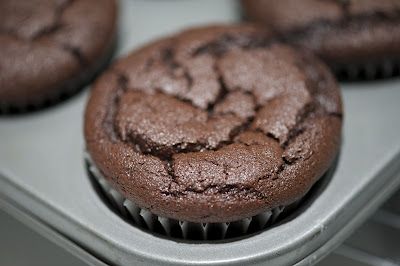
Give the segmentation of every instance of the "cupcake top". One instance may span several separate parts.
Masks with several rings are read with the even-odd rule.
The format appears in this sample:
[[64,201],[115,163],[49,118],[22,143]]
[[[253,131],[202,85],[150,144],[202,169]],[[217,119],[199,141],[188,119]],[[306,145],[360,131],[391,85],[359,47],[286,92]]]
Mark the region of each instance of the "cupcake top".
[[329,167],[338,150],[340,139],[342,110],[340,93],[337,84],[325,66],[308,53],[299,53],[287,46],[274,41],[269,33],[250,25],[230,26],[212,26],[188,30],[174,36],[159,40],[137,50],[114,64],[94,85],[85,113],[85,135],[87,148],[96,166],[118,191],[142,208],[146,208],[157,215],[180,220],[196,222],[227,222],[249,217],[276,207],[289,204],[301,198]]
[[380,1],[368,0],[304,0],[300,1],[292,0],[242,0],[246,15],[250,19],[264,24],[283,34],[285,38],[291,42],[310,49],[322,56],[330,64],[375,62],[382,59],[395,56],[400,57],[400,0],[384,0]]
[[59,94],[61,89],[67,87],[72,87],[88,69],[98,62],[111,47],[116,23],[116,4],[114,0],[1,0],[0,5],[0,103],[15,106],[21,106],[38,103],[44,98],[49,98],[55,94]]

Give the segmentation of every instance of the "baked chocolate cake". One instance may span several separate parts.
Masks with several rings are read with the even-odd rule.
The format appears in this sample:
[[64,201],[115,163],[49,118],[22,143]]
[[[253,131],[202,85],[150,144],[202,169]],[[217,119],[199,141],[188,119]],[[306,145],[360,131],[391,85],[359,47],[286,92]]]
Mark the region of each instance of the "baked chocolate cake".
[[111,54],[116,28],[116,0],[28,0],[1,0],[0,5],[0,109],[5,111],[39,107],[46,102],[57,101],[62,94],[69,94],[85,85],[109,58]]
[[87,149],[97,173],[97,179],[108,182],[121,204],[126,200],[138,208],[146,210],[157,217],[200,224],[232,222],[251,217],[291,204],[302,198],[331,165],[339,149],[342,123],[342,104],[338,85],[326,66],[310,54],[297,52],[289,46],[276,42],[270,33],[251,25],[234,25],[230,26],[214,26],[192,29],[154,42],[133,52],[126,57],[119,60],[97,80],[93,87],[85,113],[85,134]]
[[291,43],[311,50],[317,54],[337,72],[341,77],[349,79],[358,79],[384,77],[399,74],[400,56],[400,0],[384,0],[380,1],[364,0],[242,0],[246,16],[251,20],[262,23],[275,31],[285,40]]

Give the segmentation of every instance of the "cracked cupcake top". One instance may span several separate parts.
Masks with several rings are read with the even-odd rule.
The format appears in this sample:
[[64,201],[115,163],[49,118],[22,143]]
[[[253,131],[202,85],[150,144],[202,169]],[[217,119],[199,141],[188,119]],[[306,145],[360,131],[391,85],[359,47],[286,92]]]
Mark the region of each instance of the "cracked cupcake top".
[[99,63],[99,58],[103,58],[111,47],[115,29],[116,5],[114,0],[1,0],[0,5],[0,103],[18,106],[39,102],[44,97],[59,93],[61,88],[71,86],[77,79],[95,65]]
[[158,215],[181,220],[196,222],[227,222],[249,217],[278,206],[287,205],[301,198],[329,167],[337,152],[340,142],[342,111],[340,94],[336,82],[324,65],[307,53],[298,53],[289,47],[275,42],[269,33],[250,25],[214,26],[188,30],[177,35],[154,42],[117,61],[95,84],[87,106],[85,118],[85,133],[87,148],[95,164],[107,179],[127,198]]
[[243,6],[249,19],[263,23],[282,35],[283,39],[299,46],[308,48],[322,57],[329,65],[347,64],[351,63],[358,64],[373,63],[385,59],[400,58],[400,1],[396,0],[302,0],[242,0]]

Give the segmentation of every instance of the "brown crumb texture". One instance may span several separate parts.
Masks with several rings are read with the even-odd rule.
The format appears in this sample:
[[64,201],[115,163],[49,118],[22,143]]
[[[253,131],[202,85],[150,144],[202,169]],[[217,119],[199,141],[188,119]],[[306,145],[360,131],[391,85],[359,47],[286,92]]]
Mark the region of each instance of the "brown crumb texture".
[[300,1],[294,0],[241,0],[247,19],[264,24],[272,29],[281,36],[282,40],[313,51],[333,67],[355,64],[379,63],[385,60],[394,58],[398,61],[400,57],[400,0],[383,0],[379,1],[369,0],[304,0]]
[[181,220],[197,222],[227,222],[251,216],[278,206],[289,204],[302,197],[328,168],[337,153],[340,142],[342,112],[341,99],[337,84],[325,66],[308,53],[298,53],[291,48],[275,41],[270,33],[250,25],[214,26],[189,30],[145,46],[119,61],[105,74],[96,83],[87,106],[85,118],[85,135],[88,150],[98,168],[128,199],[158,215]]
[[116,25],[116,0],[61,0],[57,1],[51,0],[1,0],[0,5],[0,104],[18,107],[23,107],[30,104],[38,104],[44,100],[53,98],[72,84],[81,84],[93,69],[98,68],[103,58],[107,57],[112,49]]

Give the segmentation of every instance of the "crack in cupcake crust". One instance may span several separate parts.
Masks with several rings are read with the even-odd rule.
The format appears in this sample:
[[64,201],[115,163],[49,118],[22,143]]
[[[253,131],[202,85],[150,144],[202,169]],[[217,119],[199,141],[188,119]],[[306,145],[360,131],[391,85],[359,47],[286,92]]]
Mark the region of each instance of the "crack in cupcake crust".
[[322,19],[322,20],[315,21],[307,25],[291,30],[285,34],[281,34],[281,39],[285,41],[294,42],[299,41],[308,37],[309,37],[316,32],[321,31],[327,28],[341,29],[344,30],[348,28],[350,24],[354,27],[358,26],[359,28],[364,25],[373,25],[374,23],[381,22],[393,23],[395,25],[399,24],[400,18],[400,9],[395,10],[392,15],[386,15],[388,14],[378,12],[369,14],[362,14],[350,16],[351,15],[345,15],[349,13],[348,7],[343,10],[344,17],[337,21],[330,21]]
[[[355,65],[360,66],[370,65],[379,66],[389,59],[399,58],[400,26],[400,2],[395,0],[370,1],[344,0],[315,0],[299,1],[283,0],[279,1],[249,0],[242,0],[243,6],[249,19],[262,23],[273,29],[282,41],[313,51],[335,70],[339,68],[349,72]],[[302,16],[297,16],[298,10],[302,10]],[[359,71],[363,67],[358,67]]]
[[14,110],[20,112],[35,110],[55,103],[72,94],[82,88],[104,67],[109,60],[113,51],[116,34],[116,26],[117,4],[115,0],[32,0],[28,1],[20,0],[1,0],[0,5],[0,103],[6,112]]
[[[10,28],[3,25],[3,29],[0,25],[0,35],[5,35],[10,36],[24,43],[33,43],[43,38],[52,38],[53,35],[59,32],[62,28],[67,26],[62,24],[61,19],[63,14],[73,3],[79,0],[66,0],[60,1],[53,7],[53,17],[52,21],[48,24],[43,25],[35,30],[33,29],[22,30],[16,29],[12,27]],[[80,47],[73,45],[69,43],[59,43],[55,41],[53,44],[55,48],[56,47],[69,53],[72,57],[76,58],[81,66],[85,66],[87,63],[84,55],[80,48]]]

